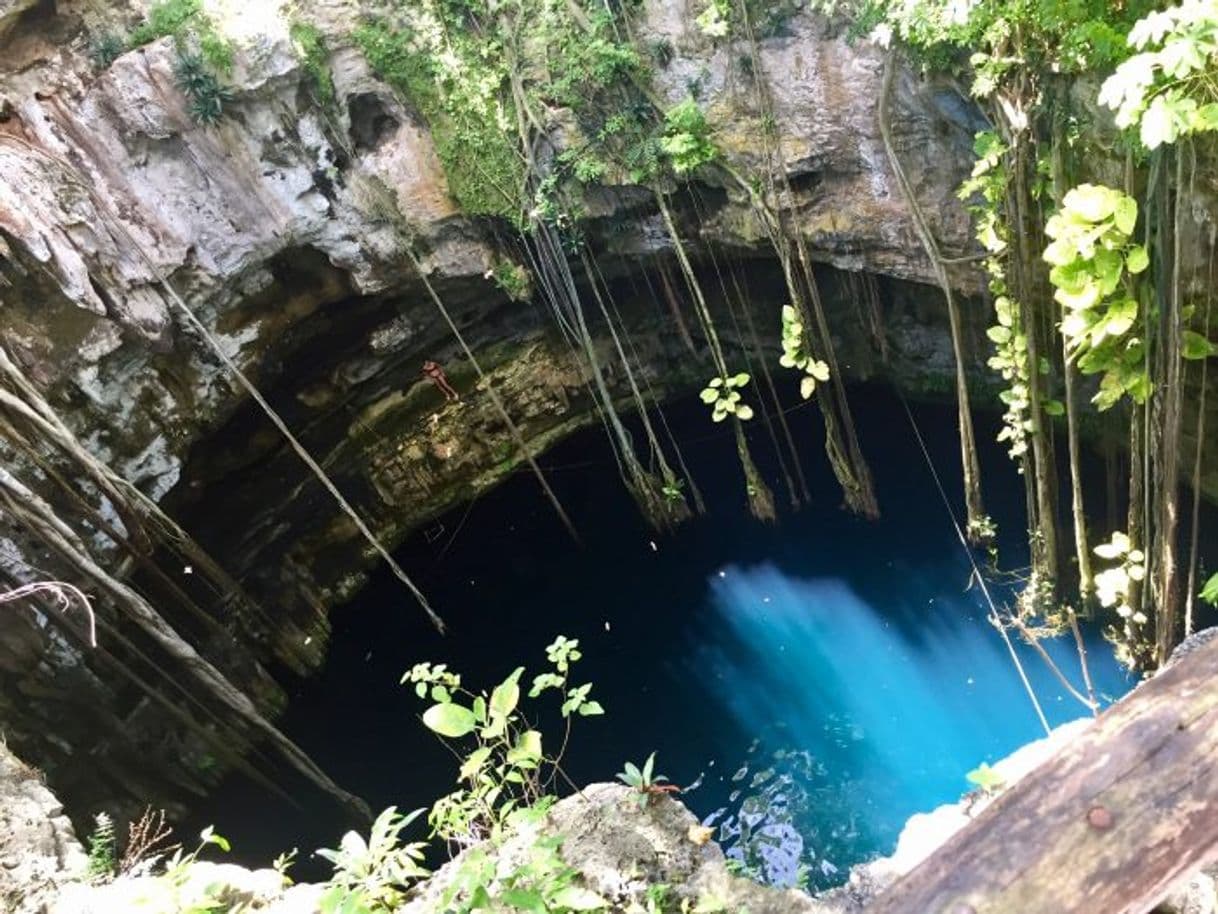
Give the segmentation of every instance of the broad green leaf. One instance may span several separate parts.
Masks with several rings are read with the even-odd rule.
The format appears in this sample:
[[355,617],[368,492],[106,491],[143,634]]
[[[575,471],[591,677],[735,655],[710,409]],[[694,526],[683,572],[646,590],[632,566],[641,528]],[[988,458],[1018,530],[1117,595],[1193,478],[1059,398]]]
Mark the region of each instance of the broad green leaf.
[[1060,416],[1064,414],[1065,410],[1064,404],[1060,401],[1054,400],[1046,400],[1043,404],[1043,409],[1045,413],[1051,416]]
[[599,716],[605,713],[603,708],[597,701],[588,701],[579,706],[578,711],[579,715],[584,716]]
[[754,414],[753,409],[745,403],[736,407],[736,414],[738,418],[744,421],[752,419]]
[[428,728],[442,736],[450,738],[459,738],[472,733],[477,724],[473,711],[451,702],[433,705],[424,712],[423,721]]
[[808,366],[808,372],[820,382],[828,382],[830,375],[830,369],[828,363],[822,360],[815,360]]
[[739,387],[747,385],[750,380],[750,374],[742,372],[735,375],[731,380],[732,386]]
[[1183,345],[1182,354],[1185,359],[1194,360],[1204,359],[1215,354],[1218,348],[1204,336],[1191,330],[1185,330],[1183,337]]
[[519,678],[523,672],[523,666],[515,670],[512,674],[492,691],[489,706],[490,714],[500,716],[506,716],[512,713],[518,704],[520,696]]
[[1218,574],[1214,574],[1205,583],[1199,595],[1204,600],[1214,606],[1218,606]]
[[716,389],[712,387],[704,388],[700,393],[700,398],[703,403],[710,404],[715,402],[718,398],[718,393]]
[[806,400],[810,398],[815,392],[817,382],[815,378],[810,375],[806,375],[801,379],[800,390],[801,397]]
[[1121,233],[1127,236],[1132,234],[1136,224],[1138,211],[1137,204],[1131,197],[1121,194],[1114,211],[1114,221],[1117,228]]
[[1010,341],[1012,333],[1009,327],[1000,324],[989,327],[986,332],[989,339],[996,344],[1003,345]]
[[1126,268],[1130,274],[1137,275],[1144,271],[1149,265],[1149,256],[1146,248],[1141,245],[1135,245],[1129,249],[1126,258]]
[[1084,184],[1076,187],[1067,192],[1063,201],[1064,208],[1079,214],[1090,223],[1097,223],[1112,215],[1117,205],[1118,192],[1101,185]]

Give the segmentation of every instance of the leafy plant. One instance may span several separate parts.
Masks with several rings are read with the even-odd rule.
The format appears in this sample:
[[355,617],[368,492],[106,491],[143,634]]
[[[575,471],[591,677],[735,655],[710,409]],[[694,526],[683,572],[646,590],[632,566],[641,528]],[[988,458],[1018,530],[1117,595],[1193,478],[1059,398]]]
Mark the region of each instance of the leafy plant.
[[662,486],[661,491],[664,497],[669,501],[678,502],[684,499],[685,480],[679,478]]
[[997,771],[984,762],[975,769],[967,773],[966,779],[977,787],[985,794],[995,794],[1006,784],[1006,779]]
[[115,829],[113,820],[106,812],[98,812],[94,818],[94,828],[87,838],[88,852],[87,875],[91,880],[101,880],[110,878],[115,872],[117,866]]
[[318,102],[323,106],[330,106],[335,100],[335,89],[329,66],[329,54],[321,31],[315,24],[299,19],[293,19],[289,25],[289,36],[306,72],[310,76]]
[[1145,552],[1136,548],[1126,533],[1115,531],[1109,542],[1095,547],[1093,551],[1100,558],[1118,563],[1095,574],[1094,583],[1097,598],[1103,607],[1115,610],[1120,619],[1120,627],[1108,630],[1108,637],[1115,645],[1118,659],[1131,668],[1145,664],[1150,647],[1145,627],[1149,620],[1143,612],[1132,605],[1134,588],[1146,577]]
[[639,805],[646,805],[665,795],[680,792],[680,788],[668,782],[668,777],[654,774],[655,752],[649,755],[641,769],[629,761],[624,764],[624,770],[616,775],[617,779],[637,791]]
[[1008,253],[1009,231],[1002,210],[1006,196],[1008,177],[1005,161],[1008,148],[994,131],[982,131],[975,136],[974,151],[976,158],[970,178],[963,182],[957,193],[958,198],[965,201],[973,219],[975,237],[988,254],[984,263],[988,287],[993,296],[996,323],[987,329],[987,336],[994,345],[994,353],[986,363],[1009,385],[998,395],[1005,406],[1003,426],[997,437],[998,442],[1008,442],[1008,454],[1022,473],[1032,424],[1029,414],[1030,400],[1030,377],[1026,335],[1022,326],[1020,306],[1009,293],[1005,272],[1005,259]]
[[392,22],[377,19],[362,24],[352,35],[372,68],[419,111],[429,124],[451,195],[467,214],[499,216],[518,222],[525,208],[523,164],[512,132],[516,119],[515,104],[502,93],[509,78],[500,43],[483,41],[467,26],[459,11],[450,12],[443,4],[429,1],[402,6]]
[[1205,583],[1199,595],[1199,597],[1214,606],[1218,606],[1218,572],[1210,577]]
[[779,364],[784,367],[798,369],[805,372],[800,384],[800,394],[803,399],[809,399],[815,392],[818,382],[827,382],[830,376],[829,363],[814,357],[810,351],[805,348],[805,336],[803,322],[796,308],[790,304],[782,307],[782,343],[783,353],[779,360]]
[[122,37],[112,32],[104,32],[95,38],[90,47],[90,58],[96,70],[103,71],[109,68],[113,62],[127,50],[127,46]]
[[316,854],[332,863],[335,871],[320,902],[322,914],[373,914],[395,910],[404,899],[404,889],[413,881],[428,875],[428,871],[423,865],[425,842],[401,844],[401,833],[425,811],[421,808],[407,815],[399,815],[395,807],[389,807],[380,814],[372,825],[367,841],[356,831],[346,832],[337,849],[319,849]]
[[557,836],[537,837],[529,844],[523,862],[515,865],[499,861],[498,865],[484,847],[474,848],[463,857],[455,877],[440,898],[441,909],[452,914],[468,914],[475,911],[498,910],[529,912],[533,914],[555,914],[599,910],[609,906],[605,898],[578,883],[578,871],[564,862],[560,854],[561,838]]
[[1133,25],[1128,36],[1128,45],[1140,52],[1121,63],[1103,85],[1099,98],[1100,103],[1116,111],[1116,124],[1121,127],[1137,127],[1138,135],[1145,148],[1152,150],[1191,134],[1218,129],[1218,90],[1214,79],[1218,72],[1218,6],[1211,2],[1187,0],[1179,5],[1150,13]]
[[529,300],[532,294],[532,286],[531,275],[527,268],[506,258],[497,258],[489,272],[489,276],[498,288],[506,294],[512,301],[521,302]]
[[211,72],[202,57],[196,54],[186,52],[179,54],[174,67],[175,84],[187,96],[191,117],[197,123],[210,126],[219,121],[224,111],[224,106],[232,100],[232,93]]
[[214,21],[204,10],[202,0],[156,0],[149,9],[146,20],[131,33],[129,43],[132,48],[143,46],[164,37],[173,37],[180,53],[192,52],[200,55],[212,69],[223,75],[229,75],[234,67],[235,51],[233,44],[219,32]]
[[712,418],[714,422],[722,422],[730,414],[741,420],[750,420],[754,414],[751,407],[742,402],[742,394],[738,391],[750,382],[750,376],[743,372],[730,376],[712,378],[700,393],[700,400],[712,407]]
[[590,697],[592,684],[572,685],[570,678],[572,665],[582,657],[578,640],[560,636],[545,649],[551,669],[534,677],[527,698],[532,699],[553,690],[560,699],[560,713],[568,726],[561,745],[554,755],[545,753],[541,733],[529,725],[521,710],[523,666],[518,668],[488,693],[463,689],[461,677],[442,664],[418,663],[403,676],[402,683],[413,682],[417,696],[433,702],[423,714],[424,725],[445,740],[473,739],[473,747],[463,755],[458,778],[464,786],[435,802],[428,818],[434,834],[461,844],[501,834],[523,810],[542,801],[547,787],[561,774],[561,762],[574,718],[604,714],[602,706]]
[[668,159],[674,172],[679,176],[687,175],[703,165],[715,160],[719,153],[710,137],[710,129],[704,114],[693,98],[687,98],[667,111],[662,135],[659,142],[661,149]]
[[731,13],[731,5],[730,0],[709,0],[705,8],[695,19],[695,23],[703,34],[713,38],[724,38],[729,34]]
[[1065,310],[1060,329],[1081,371],[1086,374],[1102,373],[1100,388],[1093,400],[1101,410],[1110,408],[1125,394],[1138,403],[1144,403],[1152,388],[1144,365],[1145,351],[1139,304],[1128,278],[1144,272],[1150,263],[1146,248],[1129,240],[1137,223],[1137,202],[1120,191],[1100,185],[1084,184],[1067,191],[1060,210],[1049,218],[1044,231],[1053,240],[1044,252],[1044,260],[1051,265],[1050,279],[1056,289],[1055,298]]

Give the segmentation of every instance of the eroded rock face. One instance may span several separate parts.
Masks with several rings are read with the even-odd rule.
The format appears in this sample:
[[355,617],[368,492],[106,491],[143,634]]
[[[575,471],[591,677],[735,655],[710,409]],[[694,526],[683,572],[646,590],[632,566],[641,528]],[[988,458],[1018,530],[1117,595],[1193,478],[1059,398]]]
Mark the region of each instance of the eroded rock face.
[[88,861],[59,802],[43,782],[40,774],[20,761],[0,741],[0,907],[11,914],[34,914],[43,910],[43,905],[56,895],[61,886],[81,876]]
[[[526,436],[537,448],[592,419],[584,369],[555,336],[541,308],[509,302],[485,274],[500,250],[501,232],[455,211],[425,122],[372,74],[348,35],[361,10],[356,0],[323,0],[308,11],[325,36],[337,100],[319,106],[274,4],[209,4],[239,50],[227,116],[213,128],[193,124],[174,79],[171,40],[127,52],[99,73],[87,57],[99,32],[137,24],[146,4],[113,4],[104,23],[87,2],[0,6],[0,317],[4,346],[52,401],[87,448],[170,509],[268,610],[265,620],[229,619],[230,637],[200,643],[200,649],[270,710],[284,699],[261,665],[272,659],[304,673],[324,656],[327,608],[357,588],[370,558],[365,544],[217,360],[213,343],[243,368],[387,542],[495,482],[519,460],[504,448],[505,430],[403,251],[408,242]],[[761,45],[803,227],[817,258],[906,280],[924,280],[930,273],[881,155],[873,111],[882,59],[876,49],[848,43],[818,18],[799,12]],[[224,767],[106,663],[56,636],[52,621],[29,608],[0,644],[0,695],[5,728],[27,756],[44,764],[76,809],[126,794],[135,806],[204,785]],[[967,165],[971,115],[949,94],[904,72],[898,81],[895,130],[912,175],[949,251],[965,245],[965,221],[951,192]],[[652,1],[645,16],[675,53],[656,78],[663,97],[677,101],[695,86],[730,156],[749,166],[756,102],[729,47],[714,47],[691,29],[689,4]],[[951,366],[945,323],[932,293],[881,279],[891,363],[884,366],[844,281],[828,296],[849,371],[920,379]],[[739,189],[710,187],[704,232],[678,200],[678,216],[695,257],[711,240],[748,259],[762,331],[772,341],[780,295],[764,242]],[[610,277],[639,272],[670,252],[647,193],[618,187],[591,199],[588,238]],[[662,395],[695,385],[707,369],[687,357],[662,301],[621,282],[614,288],[640,350],[640,369]],[[139,730],[138,755],[173,761],[175,785],[134,774],[118,739],[95,746],[84,774],[78,760],[90,731]],[[55,562],[35,542],[0,518],[0,561],[10,579],[27,580]],[[424,358],[441,360],[464,397],[447,407],[417,373]],[[187,326],[183,305],[205,324],[211,343]],[[983,352],[979,318],[969,337],[975,354]],[[179,608],[162,607],[171,624],[188,624]],[[94,701],[82,704],[77,689],[87,679]],[[121,665],[132,660],[110,639]]]

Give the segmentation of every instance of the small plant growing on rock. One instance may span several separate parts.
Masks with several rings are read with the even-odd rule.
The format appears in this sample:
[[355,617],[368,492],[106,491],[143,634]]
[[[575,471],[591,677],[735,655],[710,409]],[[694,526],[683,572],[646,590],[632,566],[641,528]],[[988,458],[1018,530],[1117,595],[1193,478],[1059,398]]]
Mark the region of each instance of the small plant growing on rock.
[[425,811],[420,809],[406,815],[399,815],[395,807],[389,807],[378,816],[372,826],[367,841],[356,831],[346,832],[337,849],[319,849],[316,854],[334,864],[335,872],[320,902],[321,914],[371,914],[375,912],[395,910],[404,900],[406,887],[415,880],[428,875],[428,870],[422,866],[425,844],[420,842],[401,844],[401,832]]
[[98,812],[94,818],[94,828],[87,838],[88,850],[87,876],[92,880],[107,880],[115,873],[117,864],[116,855],[116,839],[113,819],[106,812]]
[[975,769],[967,773],[966,778],[969,782],[977,787],[983,794],[990,795],[996,794],[1005,784],[1006,780],[999,772],[983,762]]
[[90,58],[96,70],[100,72],[109,68],[117,58],[123,54],[127,48],[125,41],[117,34],[110,32],[105,32],[98,36],[90,45]]
[[528,696],[531,700],[552,689],[561,699],[560,712],[566,723],[566,731],[557,752],[547,754],[540,731],[532,728],[521,711],[523,666],[518,668],[491,691],[475,693],[463,687],[461,677],[442,664],[418,663],[402,677],[402,683],[413,682],[417,696],[434,702],[421,717],[428,728],[445,740],[472,740],[472,749],[462,756],[458,783],[469,784],[436,801],[428,818],[434,834],[458,844],[467,844],[488,837],[494,838],[509,829],[522,811],[546,800],[546,792],[562,774],[561,762],[574,718],[604,714],[602,706],[590,697],[592,684],[571,685],[571,666],[581,658],[578,640],[560,636],[545,650],[552,669],[534,677]]
[[654,802],[659,797],[680,792],[680,788],[668,782],[668,777],[654,774],[655,752],[649,755],[641,769],[629,761],[624,764],[624,771],[617,774],[617,779],[637,791],[639,805],[646,805]]
[[174,69],[175,82],[180,90],[186,95],[191,116],[196,123],[207,126],[218,122],[224,111],[224,106],[232,100],[232,93],[216,78],[200,55],[188,52],[179,53]]

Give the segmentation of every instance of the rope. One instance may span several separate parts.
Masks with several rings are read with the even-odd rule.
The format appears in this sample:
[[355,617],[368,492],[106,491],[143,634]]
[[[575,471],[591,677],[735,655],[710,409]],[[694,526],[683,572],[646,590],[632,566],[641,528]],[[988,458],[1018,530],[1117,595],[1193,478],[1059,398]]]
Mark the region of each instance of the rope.
[[990,593],[983,574],[956,516],[930,455],[920,430],[905,399],[898,390],[897,395],[908,418],[928,468],[931,474],[960,543],[972,568],[972,575],[977,581],[991,614],[990,618],[1002,637],[1025,690],[1047,735],[1051,733],[1051,728],[1007,631],[1003,625],[996,605]]

